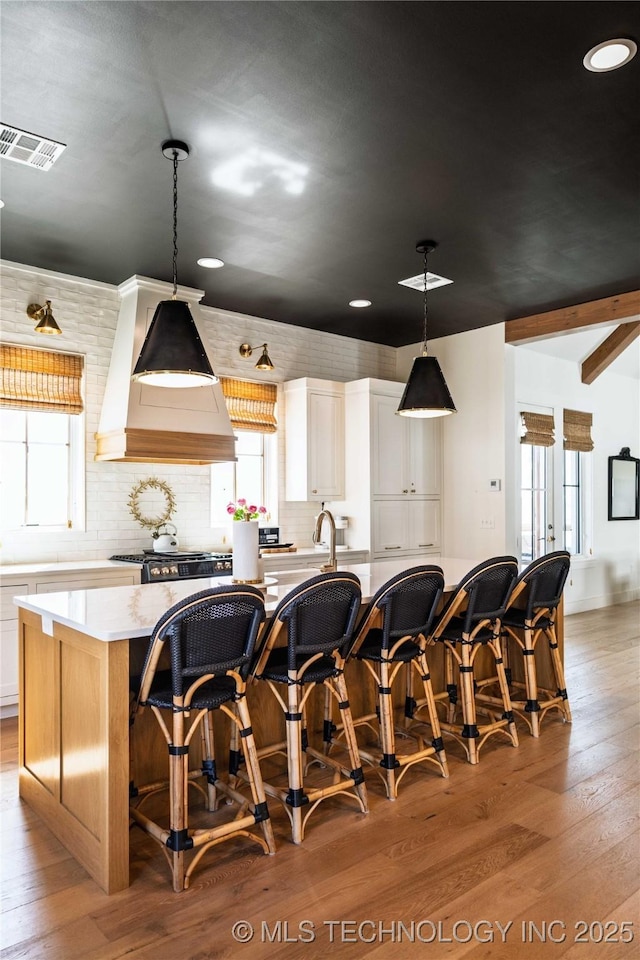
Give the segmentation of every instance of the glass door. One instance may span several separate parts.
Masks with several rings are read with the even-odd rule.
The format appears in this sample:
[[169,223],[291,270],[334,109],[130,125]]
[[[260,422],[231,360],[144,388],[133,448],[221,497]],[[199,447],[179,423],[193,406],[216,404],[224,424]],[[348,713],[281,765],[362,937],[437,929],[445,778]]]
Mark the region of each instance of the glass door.
[[553,459],[551,454],[552,448],[524,443],[520,445],[521,455],[521,505],[520,548],[521,560],[527,564],[555,549],[555,540],[553,514]]

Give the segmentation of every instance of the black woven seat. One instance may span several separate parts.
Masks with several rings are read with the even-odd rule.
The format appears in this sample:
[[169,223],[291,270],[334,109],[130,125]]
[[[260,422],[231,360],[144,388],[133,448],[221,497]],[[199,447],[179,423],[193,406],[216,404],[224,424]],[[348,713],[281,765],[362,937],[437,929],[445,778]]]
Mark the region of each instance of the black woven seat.
[[[570,568],[570,554],[565,551],[556,551],[533,561],[518,577],[501,622],[505,638],[505,673],[511,690],[524,691],[524,699],[512,699],[513,712],[527,723],[532,736],[538,737],[541,722],[549,710],[557,708],[565,722],[571,722],[571,715],[556,631],[556,617]],[[542,636],[546,636],[555,689],[538,688],[536,656],[538,642]],[[497,683],[497,676],[481,682],[477,699],[486,704],[494,704],[496,700],[495,692],[490,688]],[[522,671],[524,682],[513,677],[513,652],[522,653]]]
[[[441,642],[445,649],[446,690],[436,694],[436,702],[447,706],[447,717],[441,723],[442,730],[455,738],[465,749],[469,762],[477,764],[480,749],[489,737],[496,733],[506,736],[514,746],[519,745],[502,657],[501,642],[501,622],[519,570],[516,557],[504,556],[490,559],[472,569],[458,585],[448,604],[433,626],[430,638],[433,642]],[[488,713],[488,722],[477,724],[476,690],[477,686],[474,676],[474,664],[478,651],[487,647],[493,654],[501,697],[484,710]],[[462,723],[456,719],[459,691],[462,710]],[[453,674],[457,670],[458,680]]]
[[[284,714],[285,721],[288,789],[284,790],[272,783],[265,782],[265,791],[283,803],[291,821],[293,842],[302,842],[308,817],[326,797],[342,794],[355,798],[362,812],[368,812],[366,790],[355,738],[344,672],[344,661],[351,639],[361,601],[360,581],[354,574],[335,572],[315,576],[293,589],[279,604],[265,630],[262,647],[251,669],[253,678],[269,685]],[[335,758],[326,756],[308,742],[305,714],[309,693],[316,686],[322,686],[338,703],[345,730],[346,762],[342,763]],[[316,760],[330,773],[330,783],[312,787],[305,783],[307,769]],[[259,750],[260,759],[283,754],[284,743],[268,744]],[[283,640],[286,646],[277,646]]]
[[[191,873],[205,851],[225,839],[241,836],[257,841],[266,853],[274,853],[275,846],[246,699],[246,681],[259,629],[265,618],[264,599],[261,592],[249,586],[223,586],[196,593],[170,608],[157,623],[152,634],[140,682],[136,716],[150,708],[156,718],[167,742],[170,772],[169,779],[132,788],[131,818],[165,848],[172,871],[174,890],[181,891],[188,886]],[[238,733],[244,754],[251,793],[251,801],[218,775],[214,749],[213,718],[217,709],[225,713]],[[189,825],[188,788],[195,785],[203,797],[210,812],[216,811],[220,794],[239,808],[235,818],[204,829],[192,829]],[[165,828],[145,814],[141,808],[149,797],[169,787],[169,828]],[[200,768],[189,771],[189,755],[194,733],[201,731],[202,757]],[[162,654],[168,641],[171,670],[160,669]],[[132,759],[135,767],[135,732],[140,723],[139,718],[132,730]],[[197,852],[186,869],[184,852],[196,848]],[[260,824],[261,835],[250,830]],[[203,777],[206,782],[204,788],[199,782]]]
[[[396,800],[399,783],[410,767],[425,761],[437,765],[444,777],[448,776],[447,763],[436,710],[427,660],[425,639],[431,628],[445,585],[441,567],[421,564],[393,577],[378,590],[363,613],[348,658],[360,660],[375,682],[376,711],[355,718],[356,731],[369,729],[380,743],[380,748],[366,744],[359,747],[360,757],[377,770],[384,782],[388,798]],[[396,727],[392,689],[396,676],[408,664],[407,693],[402,741],[411,748],[401,754],[396,751]],[[331,704],[328,698],[325,705],[325,740],[329,751],[343,733],[342,726],[334,727],[330,710]],[[426,713],[413,714],[412,681],[414,672],[418,674],[423,690]],[[425,723],[431,728],[431,739],[425,743],[423,729]]]

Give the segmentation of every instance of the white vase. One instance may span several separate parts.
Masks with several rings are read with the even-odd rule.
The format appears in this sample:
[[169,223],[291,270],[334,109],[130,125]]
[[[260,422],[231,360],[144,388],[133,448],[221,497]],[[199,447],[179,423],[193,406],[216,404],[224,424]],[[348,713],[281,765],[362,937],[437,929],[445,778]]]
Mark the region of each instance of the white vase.
[[233,521],[232,528],[233,550],[233,583],[257,583],[261,582],[259,567],[259,540],[258,531],[259,525],[257,520],[245,521]]

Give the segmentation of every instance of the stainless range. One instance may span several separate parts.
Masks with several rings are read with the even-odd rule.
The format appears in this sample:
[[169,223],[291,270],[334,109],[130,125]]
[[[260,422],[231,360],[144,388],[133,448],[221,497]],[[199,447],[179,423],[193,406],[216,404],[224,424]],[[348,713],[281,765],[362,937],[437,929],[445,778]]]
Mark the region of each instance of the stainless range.
[[125,554],[111,556],[111,560],[138,564],[141,568],[141,583],[163,582],[172,580],[232,576],[232,555],[201,552],[184,552],[162,553],[148,551],[140,554]]

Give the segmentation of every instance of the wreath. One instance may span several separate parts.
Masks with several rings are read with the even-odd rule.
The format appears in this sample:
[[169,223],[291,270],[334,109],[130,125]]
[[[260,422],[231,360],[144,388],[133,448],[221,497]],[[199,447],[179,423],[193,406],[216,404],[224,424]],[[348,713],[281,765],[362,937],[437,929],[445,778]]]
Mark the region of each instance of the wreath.
[[[153,477],[138,482],[131,491],[128,502],[129,511],[136,521],[142,526],[152,530],[169,521],[176,509],[176,501],[173,491],[167,482]],[[140,508],[140,497],[142,493],[149,489],[159,490],[164,495],[166,504],[164,512],[154,517],[148,517],[143,515]]]

